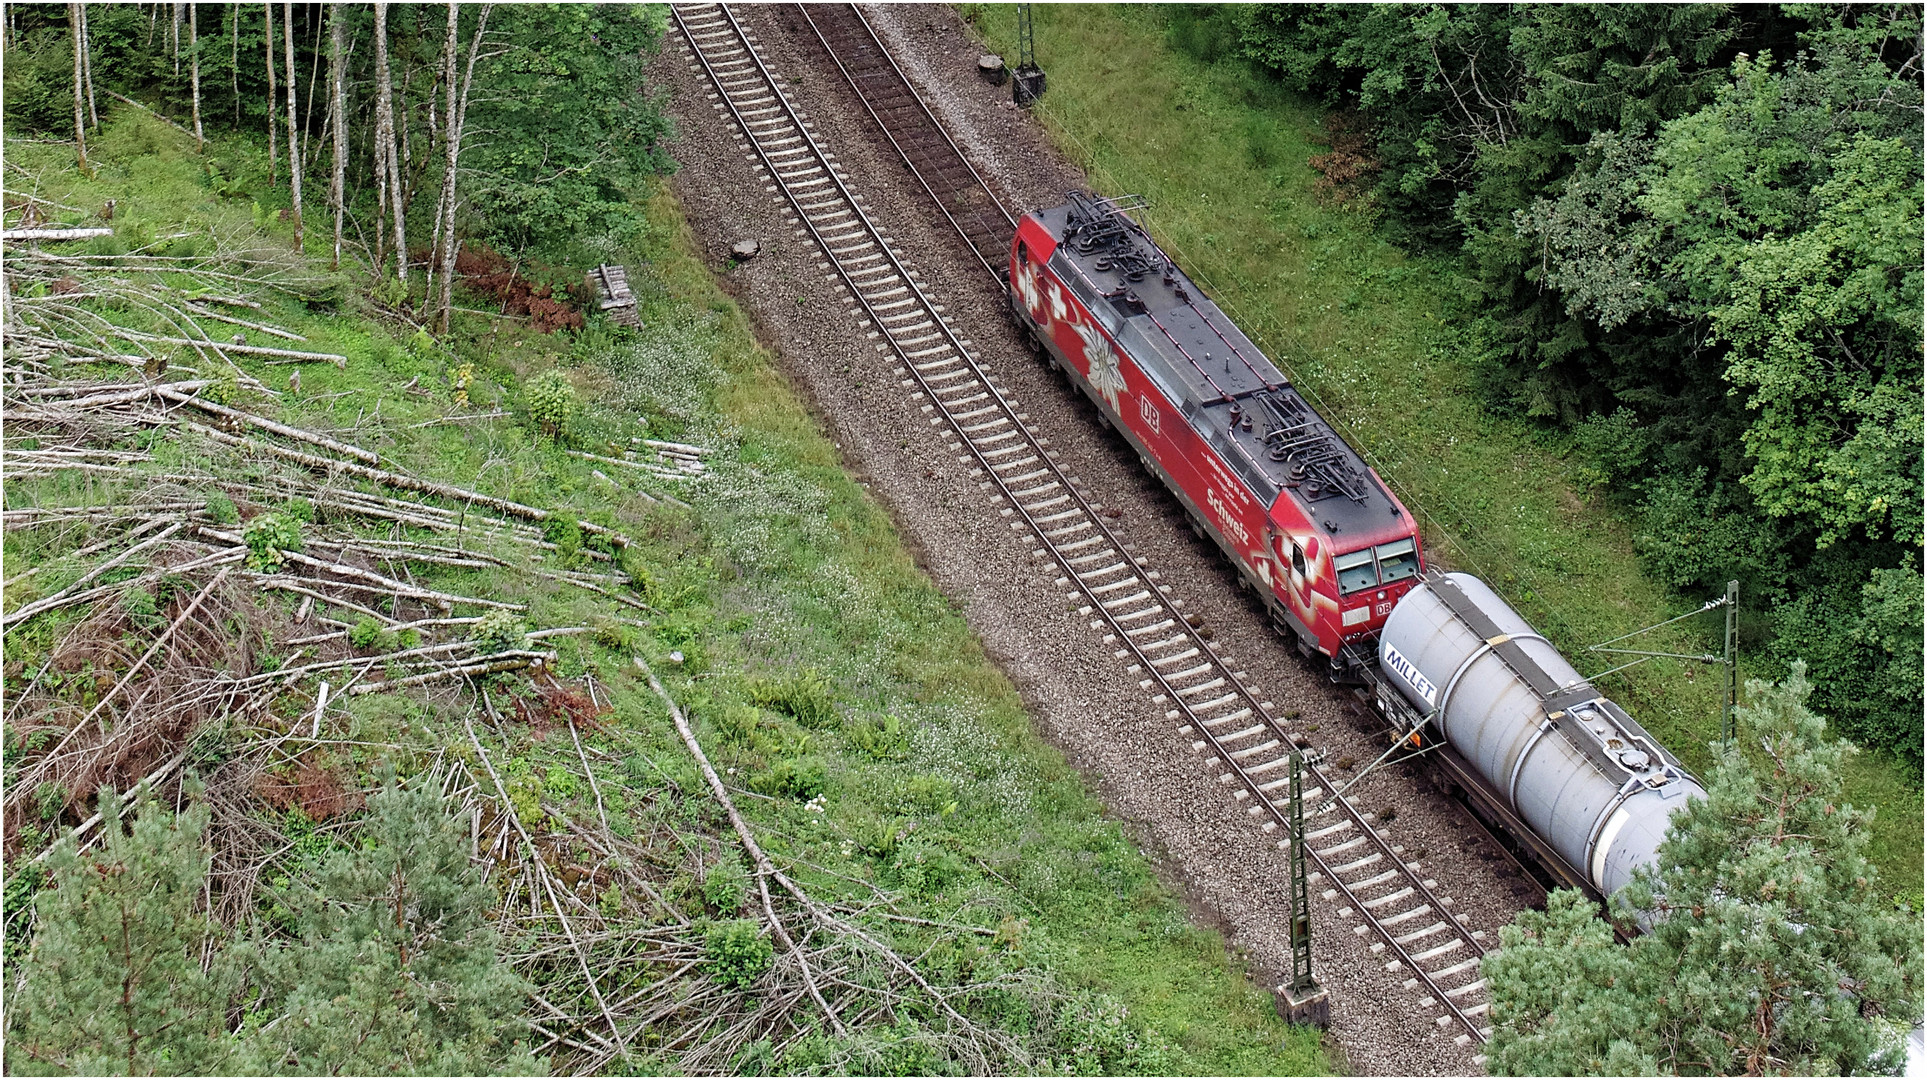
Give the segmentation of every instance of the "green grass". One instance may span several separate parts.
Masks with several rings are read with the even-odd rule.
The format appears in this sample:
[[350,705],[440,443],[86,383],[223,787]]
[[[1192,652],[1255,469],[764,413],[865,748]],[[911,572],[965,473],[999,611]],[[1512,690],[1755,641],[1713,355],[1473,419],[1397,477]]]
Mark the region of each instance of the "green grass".
[[[1215,932],[1199,928],[1058,752],[1035,735],[1015,689],[985,654],[955,608],[916,567],[884,511],[841,469],[837,454],[697,255],[673,199],[660,187],[637,197],[636,212],[649,223],[626,249],[587,237],[579,260],[618,259],[630,267],[646,330],[626,334],[595,323],[579,335],[546,337],[504,320],[462,315],[446,340],[428,343],[364,310],[348,288],[339,309],[288,299],[270,302],[259,318],[308,336],[307,348],[347,355],[346,369],[304,365],[301,392],[275,400],[237,390],[236,404],[302,427],[336,430],[408,471],[612,525],[636,541],[624,559],[658,613],[631,624],[635,611],[527,576],[446,567],[416,571],[424,586],[530,604],[529,626],[606,625],[606,634],[552,640],[561,678],[593,676],[614,706],[616,722],[584,738],[625,765],[597,764],[597,775],[624,828],[670,830],[700,855],[727,831],[659,703],[628,662],[645,654],[693,716],[701,739],[768,849],[819,897],[868,900],[872,886],[892,891],[906,913],[1001,928],[994,944],[939,948],[927,963],[941,973],[1021,969],[1069,988],[1078,1007],[1057,1017],[1055,1067],[1196,1074],[1321,1074],[1331,1071],[1316,1034],[1285,1025]],[[118,111],[93,149],[98,175],[76,177],[56,146],[9,145],[9,158],[41,175],[42,191],[80,208],[119,199],[115,227],[132,235],[241,230],[286,243],[289,229],[253,205],[273,206],[256,147],[233,141],[209,152],[253,189],[236,199],[217,196],[188,144],[156,121]],[[527,379],[561,369],[583,404],[573,443],[601,453],[643,434],[715,446],[711,478],[681,493],[693,510],[654,506],[593,476],[595,466],[538,437],[520,399]],[[406,747],[388,756],[406,771],[463,742],[462,709],[399,693],[353,699],[345,737]],[[598,813],[569,741],[511,725],[490,749],[528,813],[535,795],[586,821]],[[7,505],[106,502],[132,489],[83,477],[8,484]],[[251,475],[272,467],[186,441],[159,440],[155,469],[192,462]],[[7,533],[8,571],[56,558],[93,538]],[[472,412],[500,404],[509,418],[423,427],[454,409],[452,376],[469,364]],[[8,636],[9,650],[44,651],[58,622],[45,617]],[[318,762],[372,783],[381,760],[359,749]],[[285,724],[313,705],[313,685],[300,683],[275,710]],[[694,878],[669,890],[696,915],[706,911]],[[242,364],[270,386],[285,386],[288,369]],[[321,258],[326,225],[310,217],[307,254]],[[892,928],[899,946],[914,955],[933,940]],[[498,693],[528,692],[518,676],[494,680]],[[348,267],[347,286],[368,286],[365,272]],[[689,795],[665,800],[665,783]]]
[[[1634,553],[1633,530],[1614,507],[1587,498],[1588,478],[1555,434],[1484,408],[1443,313],[1456,276],[1447,260],[1410,257],[1388,239],[1363,201],[1335,205],[1317,196],[1308,157],[1323,152],[1323,109],[1290,98],[1232,64],[1203,64],[1167,48],[1157,8],[1073,3],[1034,8],[1036,47],[1050,90],[1033,110],[1060,147],[1087,170],[1100,193],[1146,195],[1146,219],[1157,238],[1345,433],[1419,518],[1432,561],[1484,577],[1587,673],[1618,664],[1585,648],[1690,611],[1703,599],[1674,596],[1644,573]],[[1600,682],[1693,769],[1709,768],[1722,705],[1719,669],[1658,659]],[[1918,903],[1922,876],[1922,792],[1917,781],[1890,760],[1863,754],[1849,768],[1856,803],[1877,808],[1872,852],[1890,888]],[[1718,651],[1719,615],[1713,612],[1645,637],[1631,647],[1695,654]],[[1015,13],[1008,5],[965,5],[994,51],[1015,54]],[[1742,661],[1745,675],[1764,677],[1764,666]]]

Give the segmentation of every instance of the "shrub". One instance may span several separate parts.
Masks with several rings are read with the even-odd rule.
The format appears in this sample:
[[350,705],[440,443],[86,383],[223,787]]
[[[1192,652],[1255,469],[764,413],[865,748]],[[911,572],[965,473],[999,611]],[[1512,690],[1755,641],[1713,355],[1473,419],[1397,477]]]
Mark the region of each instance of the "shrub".
[[629,627],[612,621],[605,621],[597,624],[592,634],[592,639],[597,645],[613,651],[624,652],[632,651],[635,643],[635,635]]
[[900,719],[893,715],[885,715],[880,722],[866,717],[851,730],[850,735],[856,746],[867,754],[879,760],[891,760],[900,759],[907,753],[908,739]]
[[371,616],[365,616],[348,631],[350,645],[359,650],[367,650],[375,647],[381,642],[384,635],[384,629],[381,623]]
[[768,770],[755,775],[749,782],[750,789],[769,796],[793,798],[806,801],[824,793],[827,787],[827,776],[821,762],[813,758],[806,757],[778,762]]
[[708,930],[705,937],[705,955],[712,977],[725,986],[744,990],[773,963],[773,947],[754,921],[738,919],[715,923]]
[[702,891],[704,897],[721,915],[731,915],[739,910],[747,893],[748,881],[747,875],[739,860],[731,853],[710,866],[703,878]]
[[207,514],[216,524],[225,525],[233,524],[239,521],[238,511],[229,497],[220,492],[215,492],[207,498],[205,508]]
[[522,648],[526,645],[528,630],[526,624],[512,612],[505,609],[493,609],[476,624],[475,637],[479,651],[483,653],[496,653]]
[[525,401],[531,418],[541,435],[550,439],[561,440],[566,437],[579,408],[576,393],[566,374],[558,369],[550,369],[529,380],[524,389]]
[[9,119],[19,132],[56,132],[71,137],[73,132],[70,59],[72,54],[63,28],[45,27],[17,38],[6,54],[4,95]]
[[909,814],[932,815],[948,815],[955,812],[958,806],[956,799],[956,784],[941,777],[929,775],[917,775],[904,782],[899,792],[899,802],[902,812]]
[[912,838],[899,845],[890,864],[890,875],[898,886],[914,896],[929,896],[937,894],[970,874],[970,868],[958,855],[928,840]]
[[828,679],[814,669],[805,669],[776,677],[756,680],[749,688],[751,702],[787,714],[805,727],[828,728],[837,724],[838,715]]
[[556,546],[559,557],[564,560],[572,558],[580,549],[582,541],[582,531],[578,522],[571,516],[562,513],[553,514],[542,522],[542,528],[545,539]]
[[136,628],[145,629],[157,629],[163,620],[160,614],[159,603],[154,596],[144,589],[134,587],[122,596],[121,604],[122,609]]
[[247,565],[252,569],[264,572],[279,572],[287,562],[286,553],[300,550],[302,543],[301,529],[297,522],[278,514],[265,514],[257,517],[247,525],[243,532],[243,540],[249,550]]
[[1155,1027],[1136,1028],[1128,1022],[1126,1007],[1108,995],[1083,990],[1059,1006],[1056,1017],[1057,1038],[1064,1055],[1057,1063],[1063,1071],[1081,1075],[1158,1075],[1181,1071],[1184,1053]]

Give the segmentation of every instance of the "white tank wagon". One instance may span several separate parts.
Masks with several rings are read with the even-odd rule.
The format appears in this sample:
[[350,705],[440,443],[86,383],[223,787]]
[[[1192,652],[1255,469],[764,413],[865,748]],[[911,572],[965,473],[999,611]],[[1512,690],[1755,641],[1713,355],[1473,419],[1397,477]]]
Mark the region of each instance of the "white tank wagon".
[[1557,650],[1484,583],[1468,574],[1431,575],[1402,599],[1387,620],[1379,644],[1379,672],[1539,838],[1604,896],[1628,882],[1638,866],[1654,861],[1670,817],[1705,789],[1624,710],[1585,680]]

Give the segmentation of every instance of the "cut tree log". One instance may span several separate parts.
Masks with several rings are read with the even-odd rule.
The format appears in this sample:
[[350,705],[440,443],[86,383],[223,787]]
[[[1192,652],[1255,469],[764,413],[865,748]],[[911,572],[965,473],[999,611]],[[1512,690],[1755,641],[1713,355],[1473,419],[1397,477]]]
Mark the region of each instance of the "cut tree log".
[[143,654],[75,726],[41,760],[52,759],[82,730],[86,728],[112,700],[116,698],[183,624],[198,611],[207,598],[228,576],[233,567],[224,567],[200,591],[181,613],[155,640]]
[[51,242],[80,240],[113,235],[113,229],[105,227],[51,229],[43,228],[28,228],[6,229],[0,237],[7,242],[47,241]]
[[348,689],[347,694],[357,696],[460,677],[493,673],[529,667],[539,667],[556,659],[556,653],[516,650],[499,654],[488,659],[375,683],[363,683]]
[[279,328],[248,321],[212,311],[190,302],[186,306],[188,311],[197,317],[208,318],[289,340],[300,342],[307,342],[308,338]]
[[117,335],[137,340],[165,344],[172,344],[246,355],[256,355],[302,361],[329,362],[344,370],[348,358],[343,355],[278,349],[235,343],[172,337],[120,330]]
[[[622,1034],[603,996],[598,983],[590,969],[586,955],[557,896],[546,865],[539,856],[531,859],[531,868],[543,886],[552,907],[578,960],[590,990],[619,1049],[627,1050]],[[504,784],[478,739],[468,714],[464,711],[463,720],[472,745],[493,781],[508,819],[532,856],[540,852],[516,815]]]
[[124,563],[139,553],[165,541],[186,524],[182,521],[173,521],[159,534],[141,542],[94,568],[78,580],[52,595],[9,612],[0,621],[0,627],[9,627],[40,612],[58,606],[81,588],[107,571]]
[[822,995],[803,952],[774,913],[767,885],[769,877],[784,878],[758,843],[703,750],[684,714],[642,657],[633,656],[634,664],[645,676],[651,688],[664,703],[683,742],[696,761],[712,793],[725,810],[742,846],[756,867],[762,904],[773,931],[795,960],[810,995],[840,1037],[848,1034],[839,1016]]

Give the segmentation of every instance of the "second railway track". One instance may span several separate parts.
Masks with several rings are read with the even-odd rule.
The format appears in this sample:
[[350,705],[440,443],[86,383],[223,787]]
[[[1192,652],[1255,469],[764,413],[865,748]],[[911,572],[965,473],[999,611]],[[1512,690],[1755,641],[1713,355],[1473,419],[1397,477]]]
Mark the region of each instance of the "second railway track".
[[[1290,837],[1289,766],[1299,741],[1186,618],[1166,587],[1112,533],[1014,403],[998,388],[866,211],[830,153],[822,148],[732,11],[713,5],[677,5],[671,9],[691,62],[714,88],[715,105],[738,126],[750,157],[768,177],[768,191],[788,204],[798,230],[819,246],[827,270],[848,290],[853,310],[873,327],[870,336],[899,358],[902,387],[917,392],[931,427],[954,431],[953,453],[995,495],[1012,529],[1038,539],[1034,556],[1057,565],[1056,584],[1197,751],[1213,753],[1223,766],[1218,781],[1281,850]],[[1441,1010],[1437,1025],[1460,1028],[1459,1043],[1486,1040],[1488,1003],[1479,969],[1484,933],[1468,929],[1429,879],[1308,761],[1304,789],[1306,850],[1318,870],[1313,885],[1365,937],[1390,972],[1405,972],[1407,988]],[[869,35],[859,48],[888,57],[858,12],[854,22],[818,12],[813,22],[835,19],[842,33]],[[983,258],[979,244],[945,206],[945,214]],[[825,48],[850,50],[849,41],[823,33]],[[890,121],[872,107],[871,117],[890,135]],[[940,208],[945,197],[918,171]]]

